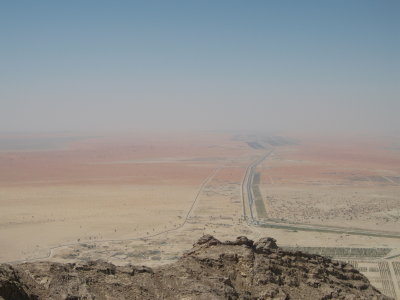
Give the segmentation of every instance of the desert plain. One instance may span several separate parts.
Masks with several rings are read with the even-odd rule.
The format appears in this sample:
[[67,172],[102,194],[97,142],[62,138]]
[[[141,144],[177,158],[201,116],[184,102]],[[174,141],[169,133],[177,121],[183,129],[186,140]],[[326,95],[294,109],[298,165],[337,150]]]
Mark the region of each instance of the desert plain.
[[[376,137],[369,135],[341,136],[314,136],[288,133],[279,135],[223,132],[197,132],[193,133],[177,133],[73,134],[69,133],[47,134],[0,134],[0,262],[14,263],[24,261],[49,260],[66,262],[101,258],[121,265],[128,263],[154,265],[166,263],[175,259],[203,234],[211,234],[222,240],[244,235],[254,239],[264,236],[276,237],[280,246],[327,255],[350,262],[368,276],[372,283],[389,296],[400,298],[400,157],[399,136]],[[252,176],[251,187],[254,201],[250,204],[245,184],[247,174]],[[248,174],[249,166],[255,162],[253,174]]]

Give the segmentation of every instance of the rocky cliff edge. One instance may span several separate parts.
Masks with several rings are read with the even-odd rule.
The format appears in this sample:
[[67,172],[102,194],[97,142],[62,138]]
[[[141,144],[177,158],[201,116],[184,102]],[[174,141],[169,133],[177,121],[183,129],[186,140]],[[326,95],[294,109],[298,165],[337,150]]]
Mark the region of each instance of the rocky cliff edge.
[[207,235],[200,238],[194,246],[176,262],[151,269],[147,267],[129,265],[121,267],[102,261],[90,261],[86,263],[66,264],[43,262],[25,263],[11,266],[6,264],[0,265],[0,299],[8,300],[49,299],[66,299],[70,300],[91,299],[267,299],[293,300],[298,299],[390,299],[371,286],[368,279],[350,265],[343,262],[339,262],[317,255],[312,255],[299,252],[287,252],[278,247],[274,238],[263,238],[256,242],[240,236],[234,241],[221,242],[212,236]]

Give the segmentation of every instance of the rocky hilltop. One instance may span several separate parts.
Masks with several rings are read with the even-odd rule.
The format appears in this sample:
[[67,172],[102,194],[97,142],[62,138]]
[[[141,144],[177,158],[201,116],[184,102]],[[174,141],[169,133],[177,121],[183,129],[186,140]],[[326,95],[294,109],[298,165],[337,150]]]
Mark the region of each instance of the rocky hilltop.
[[254,242],[244,237],[239,237],[234,241],[221,242],[210,235],[201,237],[193,248],[181,257],[177,262],[151,269],[147,267],[130,265],[121,267],[102,261],[91,261],[86,263],[68,264],[45,262],[25,263],[13,266],[4,264],[0,266],[0,299],[10,300],[41,299],[66,299],[70,300],[87,299],[278,299],[283,300],[294,299],[390,299],[371,286],[367,279],[349,264],[339,262],[317,255],[312,255],[299,252],[287,252],[278,247],[275,240],[271,238],[264,238]]

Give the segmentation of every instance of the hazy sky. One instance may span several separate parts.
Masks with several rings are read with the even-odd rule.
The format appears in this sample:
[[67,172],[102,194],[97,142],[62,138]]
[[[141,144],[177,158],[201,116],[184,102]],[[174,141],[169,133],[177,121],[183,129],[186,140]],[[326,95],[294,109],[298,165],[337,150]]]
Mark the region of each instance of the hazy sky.
[[337,0],[333,1],[233,1],[188,1],[0,1],[0,131],[176,129],[316,130],[362,130],[387,131],[400,130],[400,1]]

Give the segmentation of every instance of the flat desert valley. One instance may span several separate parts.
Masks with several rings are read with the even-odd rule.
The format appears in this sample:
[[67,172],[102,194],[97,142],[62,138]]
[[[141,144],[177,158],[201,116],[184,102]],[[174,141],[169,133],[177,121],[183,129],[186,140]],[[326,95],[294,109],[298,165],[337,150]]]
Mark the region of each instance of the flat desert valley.
[[222,240],[244,235],[254,239],[266,236],[274,237],[283,248],[321,254],[350,262],[368,277],[372,283],[388,296],[400,298],[400,140],[398,136],[376,137],[369,135],[341,136],[270,135],[266,134],[198,132],[168,134],[142,133],[120,134],[25,134],[0,134],[0,262],[16,263],[23,261],[48,260],[64,262],[93,259],[104,259],[120,265],[129,263],[155,265],[173,261],[186,250],[203,234],[211,234]]

